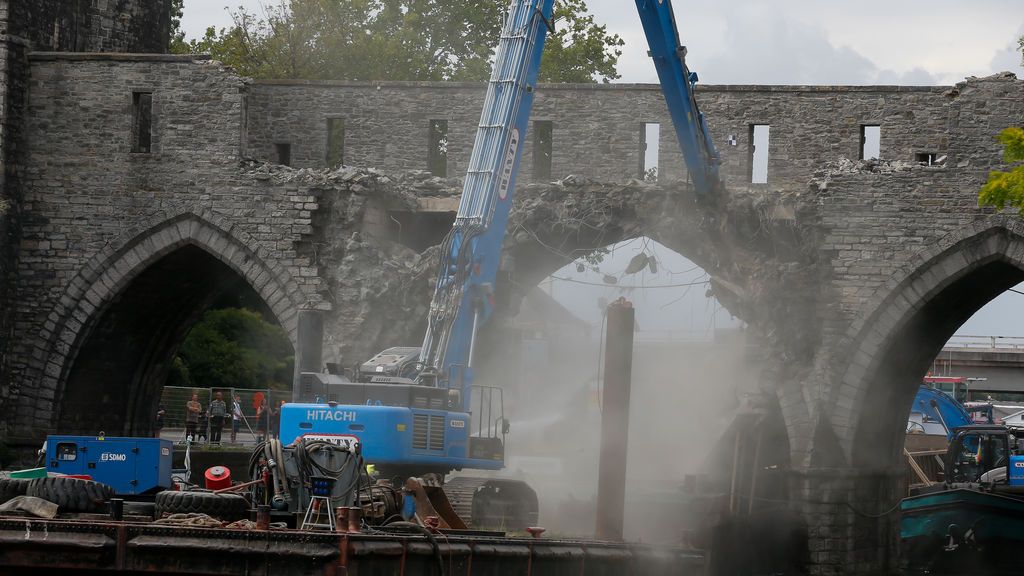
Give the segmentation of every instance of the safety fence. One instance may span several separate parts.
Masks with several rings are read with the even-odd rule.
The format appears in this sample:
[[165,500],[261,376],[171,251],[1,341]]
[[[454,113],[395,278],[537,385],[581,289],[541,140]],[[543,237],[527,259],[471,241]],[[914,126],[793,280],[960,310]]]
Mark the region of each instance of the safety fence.
[[[265,438],[275,437],[279,428],[280,407],[283,402],[292,400],[291,390],[180,387],[164,386],[156,418],[161,425],[160,437],[183,443],[190,434],[194,444],[254,444]],[[218,419],[211,416],[210,403],[219,397],[225,405],[226,415],[221,422],[218,435]],[[188,404],[194,397],[199,410],[190,422]],[[233,416],[235,401],[238,407],[238,419]]]

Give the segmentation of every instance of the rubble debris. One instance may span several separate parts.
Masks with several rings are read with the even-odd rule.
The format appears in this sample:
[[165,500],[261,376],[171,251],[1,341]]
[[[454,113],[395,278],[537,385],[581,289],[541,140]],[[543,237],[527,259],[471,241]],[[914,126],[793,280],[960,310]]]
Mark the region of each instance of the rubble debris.
[[242,165],[242,172],[258,180],[270,180],[279,184],[300,184],[313,187],[344,185],[351,191],[360,192],[362,187],[369,189],[384,186],[393,186],[394,190],[417,196],[458,196],[461,192],[462,180],[457,178],[441,178],[422,170],[388,173],[372,168],[353,167],[343,165],[333,169],[327,168],[296,168],[268,162],[244,161]]
[[18,511],[22,511],[37,517],[51,519],[56,517],[58,512],[58,505],[42,498],[24,495],[20,495],[15,497],[0,505],[0,513]]
[[[841,175],[867,173],[889,175],[919,169],[924,165],[922,163],[897,160],[874,159],[860,160],[852,160],[841,156],[837,161],[826,163],[815,172],[811,181],[818,191],[825,191],[834,178]],[[947,157],[943,154],[935,163],[927,167],[933,169],[941,169],[945,167],[945,161]]]
[[[561,266],[623,240],[645,235],[686,256],[709,273],[712,293],[734,315],[753,325],[773,325],[772,318],[786,318],[780,325],[803,325],[797,319],[809,313],[815,294],[782,290],[787,280],[798,274],[813,274],[817,259],[804,235],[812,232],[816,197],[805,190],[779,190],[756,187],[733,187],[711,202],[698,202],[691,186],[685,182],[647,181],[608,184],[573,175],[554,182],[521,184],[515,196],[504,247],[504,260],[515,275],[510,310],[516,310],[519,297]],[[461,179],[436,177],[424,171],[392,172],[343,166],[336,169],[299,169],[266,163],[246,162],[240,167],[244,173],[282,183],[296,195],[315,198],[309,247],[301,255],[309,258],[323,280],[320,292],[332,311],[326,318],[325,361],[344,365],[372,355],[383,346],[399,342],[414,346],[423,331],[437,266],[437,246],[418,252],[400,243],[400,226],[388,221],[389,210],[418,211],[418,197],[457,197],[461,192]],[[862,163],[845,160],[832,167],[835,174],[864,170],[902,170],[917,166],[882,161]],[[787,333],[767,336],[803,350],[817,340],[812,328],[796,339]],[[657,267],[655,262],[638,260],[632,268]]]

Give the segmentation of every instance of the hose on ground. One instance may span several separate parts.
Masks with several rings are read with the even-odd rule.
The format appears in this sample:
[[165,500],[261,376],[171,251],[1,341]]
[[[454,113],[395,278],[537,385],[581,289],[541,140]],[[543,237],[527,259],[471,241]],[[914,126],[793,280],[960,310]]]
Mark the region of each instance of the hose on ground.
[[439,545],[433,532],[421,525],[415,523],[404,521],[391,523],[387,525],[389,531],[393,530],[402,532],[417,533],[424,535],[431,544],[439,575],[443,576],[444,572],[444,564]]

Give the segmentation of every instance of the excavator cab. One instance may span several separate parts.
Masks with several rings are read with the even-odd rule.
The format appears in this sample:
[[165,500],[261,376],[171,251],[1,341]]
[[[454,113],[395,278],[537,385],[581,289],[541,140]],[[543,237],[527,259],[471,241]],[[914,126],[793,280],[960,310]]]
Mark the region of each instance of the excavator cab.
[[971,425],[955,428],[947,451],[946,464],[946,484],[971,484],[980,482],[986,473],[1000,468],[1006,468],[1010,453],[1010,444],[1008,431],[1005,427],[986,425]]

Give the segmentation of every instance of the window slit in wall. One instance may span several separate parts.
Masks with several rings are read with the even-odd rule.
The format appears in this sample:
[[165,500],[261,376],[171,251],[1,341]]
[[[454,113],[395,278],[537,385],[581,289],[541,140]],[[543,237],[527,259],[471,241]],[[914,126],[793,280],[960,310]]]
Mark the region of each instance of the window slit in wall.
[[919,152],[915,154],[915,160],[916,162],[927,166],[931,166],[937,163],[938,159],[938,154],[931,152]]
[[860,137],[860,159],[864,160],[880,158],[880,125],[862,125]]
[[326,163],[327,167],[332,169],[342,165],[344,161],[344,152],[345,122],[344,118],[327,118],[327,122],[326,126],[327,130]]
[[763,184],[768,182],[769,136],[770,130],[770,126],[765,124],[752,124],[749,128],[749,153],[748,162],[750,182],[757,184]]
[[642,123],[640,129],[639,164],[639,177],[644,180],[649,181],[657,181],[659,169],[660,135],[660,123]]
[[132,145],[131,152],[136,153],[150,153],[152,141],[152,93],[146,92],[133,92],[132,105],[132,128],[131,139]]
[[428,169],[434,176],[443,177],[447,176],[448,131],[448,120],[430,120],[428,132]]
[[535,180],[551,179],[552,169],[553,131],[553,123],[550,121],[534,121],[534,128],[533,174]]
[[277,159],[277,162],[282,165],[289,166],[291,165],[291,143],[275,143],[275,147]]

